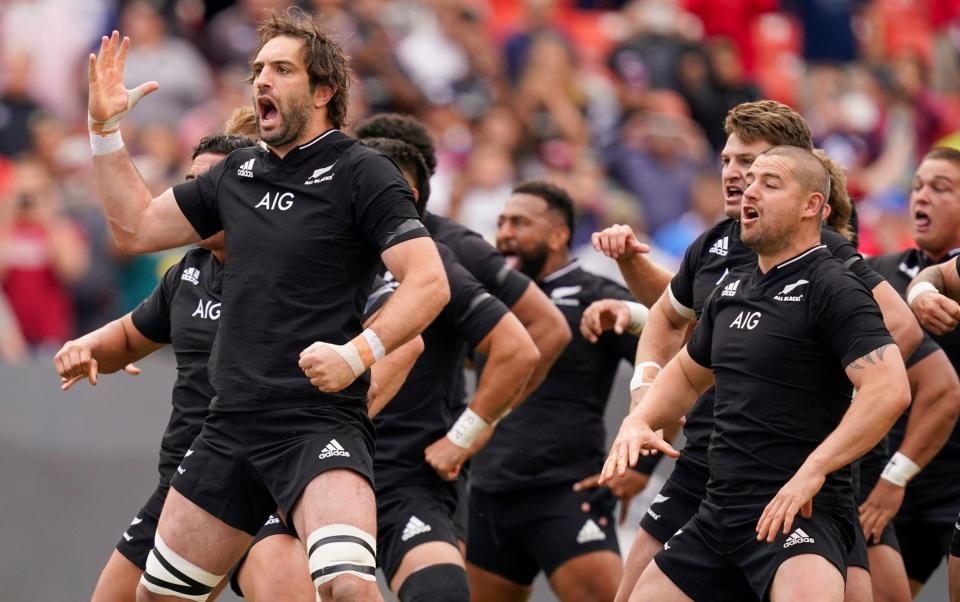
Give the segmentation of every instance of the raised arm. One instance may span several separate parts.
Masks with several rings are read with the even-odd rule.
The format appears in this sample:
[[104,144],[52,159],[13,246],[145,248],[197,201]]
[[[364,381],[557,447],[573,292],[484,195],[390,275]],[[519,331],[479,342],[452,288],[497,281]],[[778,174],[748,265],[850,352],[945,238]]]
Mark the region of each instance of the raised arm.
[[907,293],[907,301],[910,308],[923,328],[936,335],[942,335],[955,329],[960,320],[960,304],[956,301],[960,300],[960,274],[958,274],[957,259],[953,258],[946,262],[925,268],[910,283]]
[[524,294],[509,308],[526,330],[539,352],[539,360],[536,364],[524,389],[516,399],[517,404],[531,394],[541,384],[556,360],[570,341],[572,337],[568,324],[560,311],[537,285],[531,281]]
[[[61,390],[66,390],[79,380],[87,378],[92,386],[97,384],[98,373],[113,373],[163,347],[164,344],[152,341],[145,337],[134,325],[130,313],[72,341],[68,341],[56,354],[53,361],[62,382]],[[130,368],[131,373],[137,373]]]
[[123,84],[124,65],[130,42],[127,37],[120,41],[118,32],[114,31],[110,37],[103,36],[99,53],[89,57],[89,123],[93,156],[94,176],[102,206],[112,233],[120,249],[129,253],[143,253],[175,247],[194,242],[200,238],[178,207],[170,189],[154,199],[125,151],[119,130],[119,121],[142,97],[159,88],[157,82],[148,82],[128,91]]
[[639,302],[648,307],[654,304],[671,280],[672,274],[656,265],[645,255],[649,250],[649,246],[639,242],[631,228],[625,225],[615,225],[592,235],[592,242],[595,250],[615,259],[622,275],[630,291]]
[[876,285],[871,292],[880,309],[883,316],[884,324],[897,344],[903,358],[907,358],[917,349],[923,338],[923,333],[918,322],[903,299],[888,282],[884,281]]
[[882,346],[851,362],[844,370],[858,392],[849,408],[834,431],[810,454],[795,474],[764,509],[757,526],[757,539],[773,542],[781,528],[783,533],[790,533],[797,512],[809,519],[813,511],[812,500],[823,485],[827,475],[840,469],[854,461],[876,445],[910,403],[910,392],[902,357],[896,345],[889,344]]

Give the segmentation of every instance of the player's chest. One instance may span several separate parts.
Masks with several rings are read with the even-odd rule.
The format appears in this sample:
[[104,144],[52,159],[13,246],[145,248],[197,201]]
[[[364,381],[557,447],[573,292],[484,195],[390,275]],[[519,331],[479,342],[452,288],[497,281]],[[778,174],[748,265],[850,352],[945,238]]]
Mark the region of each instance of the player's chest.
[[171,338],[176,348],[191,349],[209,349],[219,326],[222,310],[220,295],[209,290],[202,282],[198,285],[182,282],[172,300],[170,320],[171,328]]

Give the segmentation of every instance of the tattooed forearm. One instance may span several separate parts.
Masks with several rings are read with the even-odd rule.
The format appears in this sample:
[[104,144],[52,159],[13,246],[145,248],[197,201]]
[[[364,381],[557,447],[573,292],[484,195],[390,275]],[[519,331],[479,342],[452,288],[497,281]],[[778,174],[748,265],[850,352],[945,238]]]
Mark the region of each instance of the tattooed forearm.
[[878,348],[850,363],[849,368],[860,370],[864,369],[864,366],[860,363],[861,361],[867,364],[875,365],[883,361],[886,352],[888,348],[894,346],[892,343]]
[[937,265],[933,265],[925,268],[913,279],[908,287],[908,289],[919,283],[924,282],[930,283],[939,291],[944,291],[946,287],[945,277]]

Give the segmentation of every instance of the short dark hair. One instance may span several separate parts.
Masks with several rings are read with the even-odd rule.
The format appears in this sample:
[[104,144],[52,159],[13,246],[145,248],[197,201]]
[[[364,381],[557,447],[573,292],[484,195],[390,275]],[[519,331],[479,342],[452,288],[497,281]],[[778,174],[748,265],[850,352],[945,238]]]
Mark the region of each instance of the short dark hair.
[[801,115],[785,104],[771,100],[758,101],[742,103],[729,110],[725,119],[724,130],[727,135],[735,134],[747,144],[762,140],[774,146],[791,146],[809,149],[813,149],[812,134],[808,124]]
[[245,136],[218,133],[203,137],[200,141],[193,149],[191,159],[196,159],[200,154],[210,153],[227,155],[236,150],[259,145],[255,139]]
[[430,193],[430,175],[424,160],[420,153],[416,148],[400,139],[392,138],[365,138],[360,141],[365,145],[385,155],[393,161],[402,171],[411,176],[419,193],[419,199],[417,204],[418,212],[423,216]]
[[924,155],[921,161],[929,159],[945,160],[953,163],[960,169],[960,150],[950,147],[937,147],[932,149]]
[[316,21],[305,11],[297,7],[291,7],[284,10],[275,10],[268,12],[266,20],[258,28],[259,42],[252,56],[251,63],[255,59],[266,43],[276,37],[285,36],[299,39],[301,43],[301,55],[308,73],[311,91],[315,90],[318,85],[329,87],[333,93],[327,105],[327,116],[333,127],[339,129],[345,126],[349,102],[349,88],[352,78],[347,59],[339,45],[323,31]]
[[572,246],[573,231],[575,226],[574,205],[572,197],[561,187],[542,180],[529,180],[516,185],[513,190],[513,194],[525,194],[538,197],[545,201],[549,210],[555,211],[561,215],[570,232],[570,236],[567,242],[568,247]]
[[437,165],[436,150],[433,140],[424,124],[412,116],[395,113],[380,113],[367,118],[356,125],[355,130],[356,137],[361,139],[374,138],[387,138],[400,140],[416,148],[426,165],[430,175],[434,175]]

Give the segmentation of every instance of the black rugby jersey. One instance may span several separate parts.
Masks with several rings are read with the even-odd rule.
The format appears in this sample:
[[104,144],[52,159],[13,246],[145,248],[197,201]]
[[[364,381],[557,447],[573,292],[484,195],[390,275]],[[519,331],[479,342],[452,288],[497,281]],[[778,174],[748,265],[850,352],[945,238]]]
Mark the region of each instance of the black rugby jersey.
[[[960,479],[956,478],[960,463],[960,424],[958,424],[940,452],[908,485],[906,507],[913,513],[926,520],[946,523],[955,521],[960,497]],[[931,259],[919,249],[910,249],[902,252],[872,257],[866,260],[873,268],[884,276],[899,293],[904,296],[911,280],[924,268],[947,260],[952,256],[960,254],[960,249],[954,249],[943,257]],[[955,330],[943,336],[937,336],[926,333],[924,342],[916,353],[926,353],[933,343],[942,348],[956,370],[960,371],[960,330]],[[898,420],[889,433],[889,449],[875,449],[868,455],[879,464],[881,459],[875,457],[886,451],[882,459],[884,465],[891,454],[898,449],[904,437],[909,413],[909,408]]]
[[172,413],[161,441],[159,466],[160,486],[165,488],[190,445],[200,431],[214,392],[208,379],[207,364],[221,314],[221,288],[222,266],[209,250],[193,249],[186,253],[180,262],[169,269],[153,292],[131,314],[134,326],[147,338],[157,343],[172,345],[177,365],[177,378],[172,391]]
[[[714,417],[715,427],[710,442],[707,499],[719,505],[767,503],[793,475],[808,456],[839,423],[850,402],[852,388],[844,369],[850,362],[893,341],[884,326],[881,313],[865,285],[821,244],[762,273],[755,263],[733,269],[711,293],[687,349],[694,361],[713,370],[716,376]],[[815,499],[816,504],[854,505],[850,466],[829,475]]]
[[[739,220],[727,218],[703,233],[687,249],[681,267],[669,284],[669,294],[673,305],[681,315],[699,316],[705,301],[721,279],[735,267],[756,261],[756,254],[741,242]],[[705,474],[707,469],[707,450],[713,426],[713,389],[704,393],[689,413],[683,430],[686,442],[678,461]],[[838,258],[871,290],[884,279],[864,262],[854,246],[846,238],[826,226],[821,232],[822,241],[833,255]],[[688,487],[700,487],[695,483],[688,483]]]
[[425,348],[400,390],[374,421],[377,432],[377,443],[374,464],[377,490],[400,485],[438,483],[443,481],[424,459],[424,451],[430,444],[444,436],[458,416],[457,409],[461,407],[462,385],[458,377],[468,348],[477,346],[509,311],[503,303],[488,292],[459,262],[455,254],[442,244],[437,244],[451,288],[451,300],[423,333]]
[[638,338],[628,334],[618,335],[611,331],[605,332],[595,345],[580,336],[579,325],[583,312],[594,301],[607,298],[632,300],[630,293],[618,284],[584,270],[575,262],[543,278],[539,285],[564,315],[574,336],[547,374],[542,384],[518,407],[498,424],[490,441],[472,462],[471,486],[487,492],[511,491],[575,481],[600,471],[606,455],[606,435],[603,418],[605,409],[620,360],[633,363]]
[[393,162],[337,130],[332,130],[291,151],[282,159],[261,146],[237,150],[197,178],[172,188],[181,210],[202,238],[224,229],[229,260],[224,270],[223,303],[231,309],[222,319],[212,379],[217,395],[214,405],[218,411],[242,411],[332,403],[363,404],[370,377],[366,374],[338,394],[323,393],[311,384],[298,365],[300,352],[317,340],[342,345],[361,333],[361,314],[383,251],[400,242],[428,234],[419,220],[408,185]]

